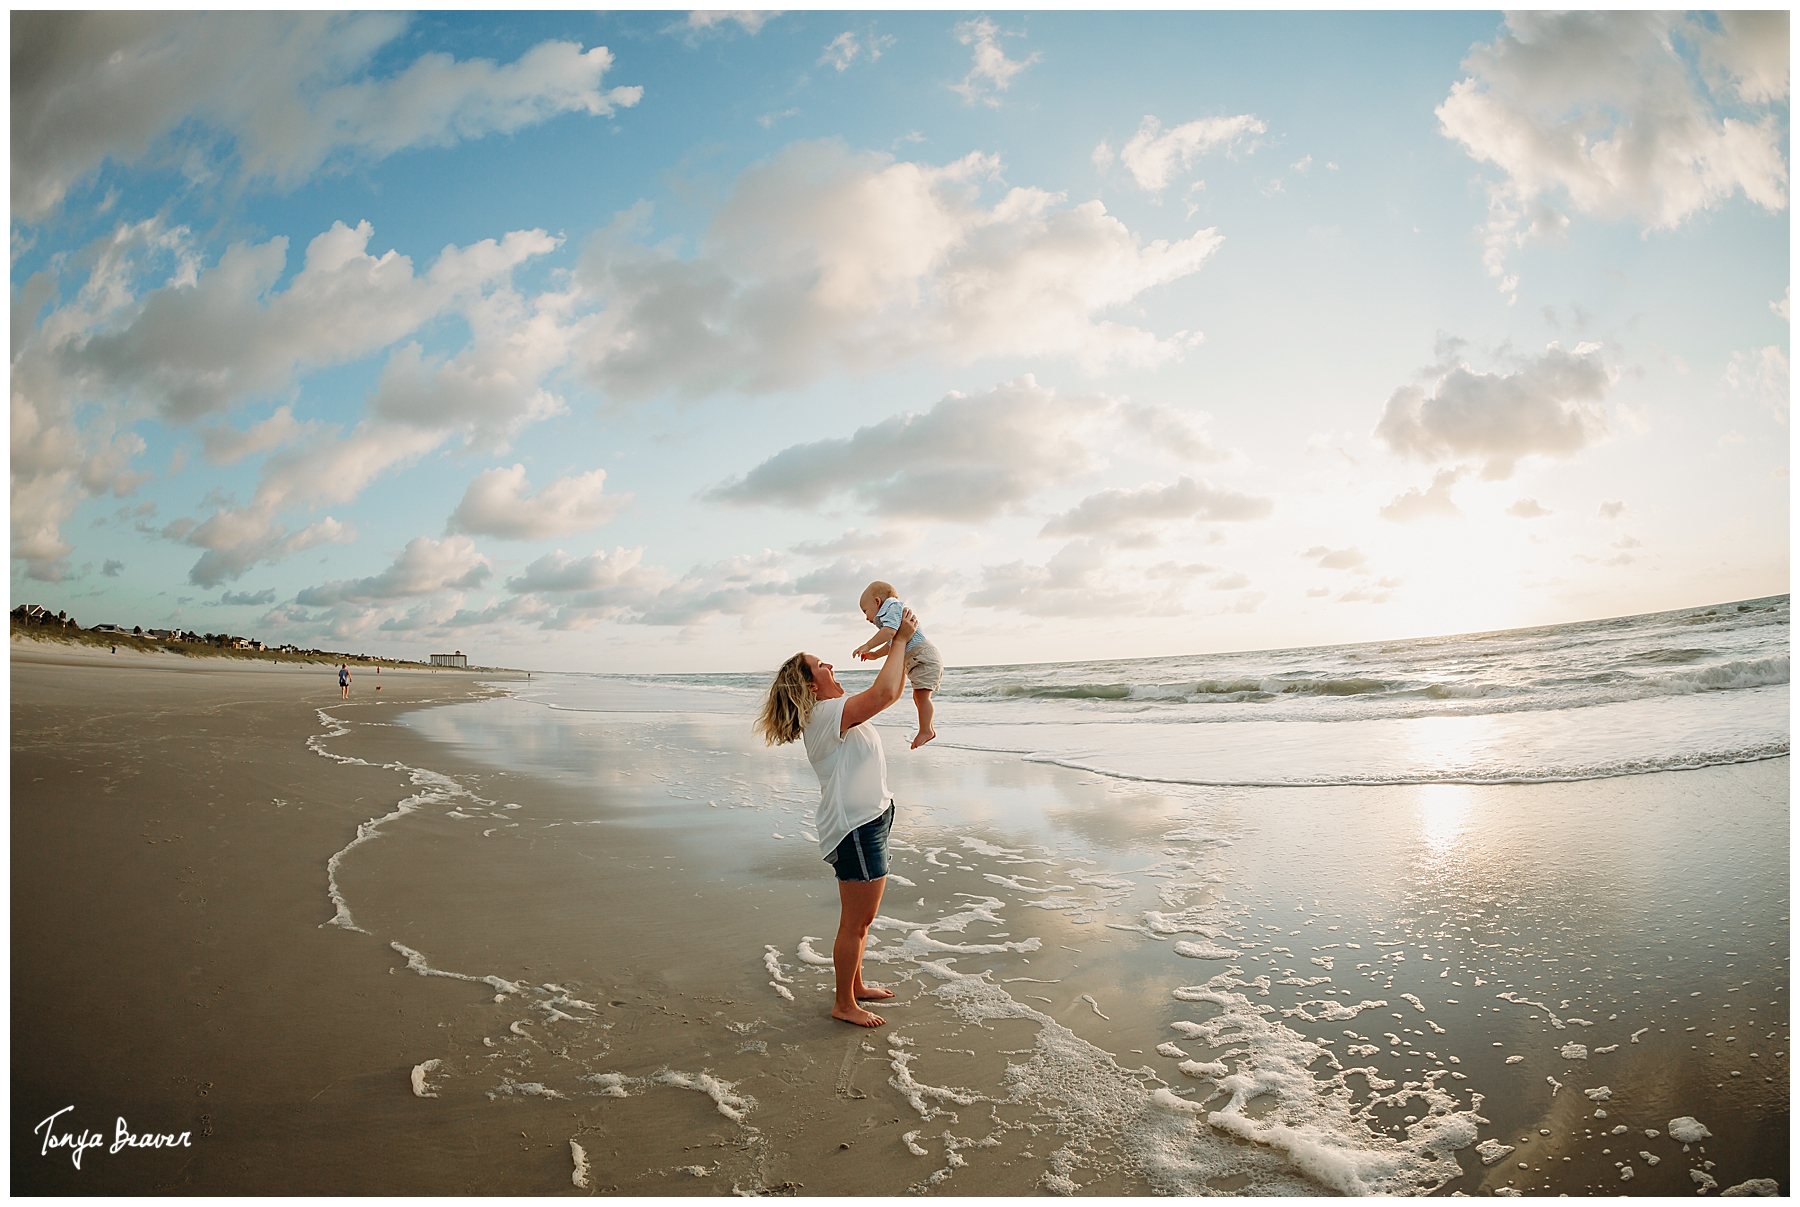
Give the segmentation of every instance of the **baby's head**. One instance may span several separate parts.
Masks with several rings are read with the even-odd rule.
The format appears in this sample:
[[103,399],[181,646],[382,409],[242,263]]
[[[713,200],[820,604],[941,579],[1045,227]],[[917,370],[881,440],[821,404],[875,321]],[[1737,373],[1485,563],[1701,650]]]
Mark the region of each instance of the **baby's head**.
[[859,608],[870,623],[876,623],[876,616],[881,604],[898,594],[890,583],[878,580],[871,583],[863,592],[859,600]]

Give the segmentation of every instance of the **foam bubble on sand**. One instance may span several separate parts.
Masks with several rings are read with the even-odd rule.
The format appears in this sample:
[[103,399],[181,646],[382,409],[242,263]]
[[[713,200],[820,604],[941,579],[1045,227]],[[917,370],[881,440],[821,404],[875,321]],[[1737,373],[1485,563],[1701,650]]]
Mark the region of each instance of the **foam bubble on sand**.
[[1552,1097],[1554,1098],[1563,1086],[1563,1084],[1559,1082],[1551,1076],[1546,1075],[1545,1081],[1552,1087]]
[[986,856],[1015,856],[1023,854],[1023,848],[1017,849],[1012,849],[995,846],[974,838],[959,835],[959,840],[964,848]]
[[522,990],[518,984],[493,975],[474,976],[432,968],[422,954],[395,941],[390,941],[389,946],[407,959],[409,969],[421,976],[434,976],[490,985],[501,994],[518,994]]
[[1152,1093],[1152,1101],[1162,1108],[1198,1115],[1206,1113],[1206,1105],[1179,1097],[1167,1088],[1159,1088]]
[[1711,1132],[1690,1115],[1673,1119],[1669,1122],[1667,1130],[1672,1139],[1685,1144],[1697,1143],[1711,1136]]
[[[1044,893],[1056,891],[1066,892],[1073,890],[1074,886],[1070,885],[1049,885],[1041,887],[1020,883],[1020,878],[1011,878],[992,873],[984,873],[984,879],[989,882],[999,884],[1020,891],[1031,893]],[[1021,879],[1033,879],[1028,876]]]
[[1606,1054],[1616,1051],[1620,1045],[1614,1044],[1602,1047],[1597,1047],[1592,1050],[1594,1054]]
[[1720,1192],[1720,1197],[1775,1197],[1779,1195],[1779,1184],[1776,1179],[1764,1178],[1754,1178],[1730,1187]]
[[1209,942],[1198,943],[1186,941],[1179,941],[1174,944],[1174,949],[1177,954],[1188,958],[1209,960],[1220,959],[1236,959],[1239,953],[1218,946]]
[[1157,1045],[1156,1050],[1158,1054],[1172,1058],[1186,1058],[1189,1054],[1174,1043],[1165,1042]]
[[626,1086],[644,1085],[643,1079],[629,1077],[621,1073],[592,1074],[581,1076],[578,1080],[594,1084],[599,1088],[592,1092],[598,1095],[619,1098],[625,1098],[630,1096]]
[[1506,1057],[1505,1064],[1510,1065],[1523,1062],[1525,1058],[1521,1055],[1515,1055]]
[[[1302,1002],[1294,1008],[1281,1010],[1283,1017],[1299,1017],[1311,1022],[1347,1021],[1356,1017],[1364,1010],[1385,1007],[1389,1004],[1386,1000],[1365,1000],[1353,1005],[1333,999]],[[1316,1015],[1306,1011],[1308,1006],[1319,1006],[1324,1007]]]
[[589,1178],[589,1166],[585,1151],[577,1141],[571,1138],[569,1143],[573,1165],[572,1176],[572,1185],[578,1189],[588,1189],[590,1185]]
[[1097,1002],[1091,995],[1083,994],[1080,998],[1092,1007],[1094,1013],[1099,1016],[1110,1021],[1110,1018],[1102,1013],[1099,1008]]
[[768,983],[776,992],[786,1000],[790,1002],[796,1001],[793,994],[786,986],[774,981]]
[[1412,993],[1402,993],[1400,997],[1412,1004],[1417,1011],[1424,1012],[1426,1008],[1420,999]]
[[1598,1102],[1609,1101],[1612,1093],[1609,1086],[1601,1086],[1599,1087],[1586,1089],[1582,1092],[1593,1101]]
[[1698,1188],[1698,1193],[1703,1194],[1717,1187],[1717,1181],[1710,1174],[1703,1170],[1690,1168],[1687,1173]]
[[414,1066],[411,1075],[412,1090],[417,1098],[434,1098],[439,1096],[437,1092],[438,1085],[428,1082],[428,1076],[444,1067],[441,1059],[431,1059]]
[[1506,1145],[1494,1139],[1489,1139],[1481,1142],[1474,1147],[1484,1166],[1490,1166],[1503,1159],[1509,1154],[1515,1150],[1513,1146]]
[[[887,875],[887,879],[896,884],[911,888],[917,886],[914,882],[891,870]],[[816,842],[816,838],[811,839]]]
[[1186,1060],[1177,1065],[1178,1070],[1192,1078],[1218,1078],[1228,1075],[1228,1069],[1222,1061],[1204,1062]]
[[662,1084],[699,1091],[711,1097],[720,1113],[734,1122],[741,1124],[748,1113],[756,1107],[756,1100],[749,1095],[735,1093],[736,1083],[721,1080],[703,1071],[697,1074],[684,1073],[665,1068],[654,1074],[653,1080]]
[[833,967],[833,960],[829,957],[820,954],[810,946],[814,942],[822,942],[822,938],[815,936],[803,936],[799,943],[797,950],[797,957],[805,964],[816,966]]
[[1649,1031],[1650,1027],[1645,1027],[1631,1034],[1630,1041],[1633,1045],[1640,1042],[1640,1037]]
[[928,1150],[918,1144],[917,1140],[922,1130],[913,1130],[902,1135],[902,1141],[912,1154],[919,1157],[929,1156]]
[[503,1078],[501,1084],[485,1092],[490,1101],[496,1101],[500,1097],[537,1097],[566,1100],[567,1096],[538,1082],[519,1083]]
[[775,981],[784,984],[793,984],[792,978],[783,974],[779,951],[772,945],[765,945],[764,963],[768,971]]
[[937,1087],[918,1082],[909,1067],[919,1054],[905,1050],[912,1042],[908,1037],[895,1035],[890,1038],[889,1058],[895,1076],[889,1078],[889,1082],[926,1122],[942,1114],[948,1114],[952,1122],[958,1121],[957,1113],[932,1106],[924,1100],[929,1097],[963,1106],[969,1106],[986,1099],[976,1091],[960,1087]]
[[[328,895],[334,906],[334,916],[321,925],[332,925],[362,933],[368,933],[355,924],[347,902],[339,888],[337,876],[346,855],[356,847],[379,836],[383,826],[412,812],[459,797],[465,797],[479,804],[492,804],[474,795],[451,778],[427,770],[395,763],[384,765],[388,768],[406,771],[412,783],[422,790],[398,802],[391,812],[359,824],[356,836],[346,846],[329,857],[327,863],[327,879]],[[309,744],[316,752],[339,761],[367,765],[364,760],[332,755],[313,744],[310,738]],[[320,712],[321,718],[328,719],[324,713]]]
[[521,1029],[526,1023],[522,1021],[515,1021],[510,1024],[509,1029],[514,1035],[526,1038],[530,1038],[529,1034],[525,1031]]
[[1588,1050],[1583,1044],[1571,1042],[1564,1045],[1560,1050],[1560,1055],[1564,1060],[1588,1059]]

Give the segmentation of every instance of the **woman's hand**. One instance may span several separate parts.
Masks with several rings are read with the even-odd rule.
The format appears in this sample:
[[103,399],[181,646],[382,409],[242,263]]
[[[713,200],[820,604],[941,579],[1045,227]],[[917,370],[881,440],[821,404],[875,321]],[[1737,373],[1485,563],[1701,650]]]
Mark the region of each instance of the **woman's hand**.
[[840,722],[840,736],[856,725],[868,720],[896,702],[901,696],[904,684],[905,650],[906,642],[917,629],[917,619],[909,609],[904,611],[900,626],[883,653],[884,664],[874,684],[846,700]]

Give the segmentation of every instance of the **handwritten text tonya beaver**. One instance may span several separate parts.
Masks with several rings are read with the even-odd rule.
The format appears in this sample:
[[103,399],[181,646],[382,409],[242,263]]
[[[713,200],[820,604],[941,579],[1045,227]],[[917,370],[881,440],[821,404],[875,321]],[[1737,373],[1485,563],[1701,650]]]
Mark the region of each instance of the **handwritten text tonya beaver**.
[[[40,1155],[47,1155],[53,1148],[69,1149],[75,1168],[80,1170],[83,1153],[90,1148],[96,1148],[106,1143],[103,1134],[96,1131],[56,1132],[54,1126],[57,1118],[75,1109],[73,1103],[41,1121],[33,1130],[44,1134]],[[190,1132],[136,1134],[130,1131],[124,1116],[117,1119],[114,1141],[107,1152],[115,1154],[126,1148],[191,1147]]]

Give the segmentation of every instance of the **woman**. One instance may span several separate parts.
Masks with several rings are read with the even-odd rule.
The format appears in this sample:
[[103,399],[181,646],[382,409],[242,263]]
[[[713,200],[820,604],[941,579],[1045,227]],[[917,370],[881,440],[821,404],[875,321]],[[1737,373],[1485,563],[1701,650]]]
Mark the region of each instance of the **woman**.
[[809,760],[822,785],[815,825],[824,859],[832,864],[839,882],[841,917],[832,953],[837,985],[832,1017],[866,1027],[884,1026],[885,1019],[859,1005],[859,1000],[892,998],[892,990],[866,987],[860,973],[868,931],[878,911],[888,870],[888,837],[895,813],[881,741],[867,722],[897,701],[902,693],[906,643],[918,625],[915,615],[907,609],[874,685],[851,697],[835,679],[832,666],[807,653],[796,654],[779,668],[755,726],[769,744],[784,744],[803,737]]

